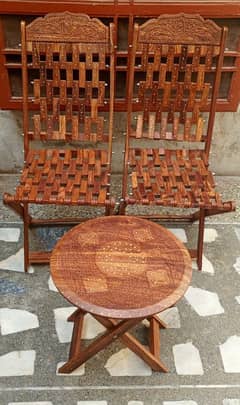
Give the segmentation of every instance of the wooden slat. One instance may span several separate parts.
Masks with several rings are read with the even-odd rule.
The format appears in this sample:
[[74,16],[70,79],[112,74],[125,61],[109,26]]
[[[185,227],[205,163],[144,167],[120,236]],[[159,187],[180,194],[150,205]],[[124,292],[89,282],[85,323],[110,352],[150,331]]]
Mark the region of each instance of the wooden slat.
[[32,264],[36,264],[47,263],[45,264],[49,263],[50,260],[51,252],[45,252],[37,251],[39,252],[30,251],[29,254],[29,262]]

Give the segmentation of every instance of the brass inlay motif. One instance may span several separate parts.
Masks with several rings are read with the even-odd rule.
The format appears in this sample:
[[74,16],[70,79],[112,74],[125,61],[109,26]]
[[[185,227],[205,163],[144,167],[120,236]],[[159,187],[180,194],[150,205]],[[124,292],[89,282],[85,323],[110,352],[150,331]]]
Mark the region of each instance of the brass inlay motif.
[[114,277],[135,276],[140,274],[146,271],[147,265],[147,261],[146,254],[141,250],[140,245],[133,242],[119,241],[113,241],[108,243],[99,250],[96,254],[96,264],[101,271],[109,276]]
[[83,284],[87,293],[91,293],[104,292],[108,290],[108,288],[106,280],[102,278],[93,278],[95,277],[89,278],[89,277],[83,279]]

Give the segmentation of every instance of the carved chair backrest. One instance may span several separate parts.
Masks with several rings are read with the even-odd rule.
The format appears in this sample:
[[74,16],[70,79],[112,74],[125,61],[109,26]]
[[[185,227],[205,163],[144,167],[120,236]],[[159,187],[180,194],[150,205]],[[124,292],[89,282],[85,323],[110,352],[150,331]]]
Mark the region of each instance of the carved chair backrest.
[[[194,142],[204,142],[205,150],[208,156],[211,140],[217,95],[220,82],[221,70],[226,32],[226,28],[220,28],[212,21],[204,19],[198,15],[177,14],[179,15],[163,15],[156,19],[152,19],[140,26],[135,23],[133,43],[130,53],[130,64],[128,94],[128,138],[142,138]],[[205,123],[201,112],[209,110],[209,114]]]
[[[42,18],[38,18],[26,27],[23,21],[21,25],[22,39],[23,92],[25,152],[29,149],[29,140],[73,142],[78,141],[86,141],[95,143],[108,142],[109,158],[111,153],[113,116],[114,88],[114,51],[113,36],[114,26],[107,27],[99,20],[83,14],[64,13],[49,14]],[[33,114],[31,127],[29,123],[28,101],[32,91],[32,100],[37,111]],[[108,120],[104,119],[103,109],[109,111]],[[32,75],[32,90],[29,82]]]

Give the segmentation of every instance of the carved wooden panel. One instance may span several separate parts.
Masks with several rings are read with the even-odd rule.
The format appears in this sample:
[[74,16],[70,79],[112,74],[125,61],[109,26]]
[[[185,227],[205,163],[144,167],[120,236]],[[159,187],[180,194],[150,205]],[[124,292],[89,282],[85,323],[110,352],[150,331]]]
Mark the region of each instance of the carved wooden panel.
[[[6,109],[22,109],[21,74],[21,51],[18,45],[20,41],[20,22],[23,18],[27,23],[39,15],[51,12],[58,12],[68,10],[72,12],[83,13],[98,17],[108,26],[113,19],[118,33],[117,38],[118,45],[116,61],[116,88],[115,111],[126,111],[126,88],[128,65],[128,42],[131,43],[132,39],[133,25],[135,21],[142,23],[148,19],[161,14],[179,12],[183,11],[182,1],[173,2],[168,0],[147,2],[143,1],[108,1],[104,2],[100,1],[92,2],[91,0],[82,2],[65,0],[56,2],[45,0],[36,2],[29,0],[12,1],[7,0],[2,3],[0,22],[0,47],[2,51],[0,56],[1,87],[0,98],[0,107]],[[184,2],[184,13],[199,13],[203,16],[213,19],[219,24],[229,26],[229,31],[225,54],[220,91],[217,106],[217,111],[236,111],[240,96],[240,64],[238,40],[239,36],[239,26],[240,4],[238,0],[230,3],[223,0],[205,2],[201,0],[197,2]],[[29,102],[29,108],[34,109],[35,105]],[[108,104],[103,109],[108,110]],[[29,77],[33,74],[30,72]]]
[[[177,15],[162,15],[155,19],[151,19],[141,26],[138,39],[139,43],[149,42],[152,43],[179,43],[192,44],[190,43],[199,44],[213,44],[217,45],[220,43],[221,35],[221,28],[216,25],[212,20],[205,20],[199,15],[187,15],[182,13]],[[158,28],[155,28],[157,24]]]
[[107,43],[109,40],[109,30],[99,19],[95,19],[83,14],[78,15],[70,12],[66,12],[60,15],[53,13],[35,20],[26,28],[27,40],[32,41],[38,41],[40,35],[41,37],[41,42],[46,41],[59,42],[63,41],[72,42],[99,43]]

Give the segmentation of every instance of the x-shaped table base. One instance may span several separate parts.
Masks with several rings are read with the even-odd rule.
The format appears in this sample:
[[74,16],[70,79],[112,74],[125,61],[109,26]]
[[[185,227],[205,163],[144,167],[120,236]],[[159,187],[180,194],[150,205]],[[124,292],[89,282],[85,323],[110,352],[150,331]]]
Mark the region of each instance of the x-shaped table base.
[[168,371],[164,364],[160,360],[160,338],[159,327],[165,328],[166,326],[165,322],[160,321],[158,317],[154,315],[148,318],[150,323],[149,334],[149,350],[138,341],[134,336],[127,332],[131,328],[135,326],[145,318],[127,319],[118,321],[91,314],[92,316],[108,330],[105,333],[94,340],[88,347],[81,349],[81,337],[85,312],[78,308],[67,320],[74,322],[73,331],[69,355],[69,359],[63,366],[58,369],[59,373],[70,373],[107,346],[115,340],[119,338],[126,346],[141,358],[155,371],[161,371],[166,372]]

